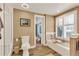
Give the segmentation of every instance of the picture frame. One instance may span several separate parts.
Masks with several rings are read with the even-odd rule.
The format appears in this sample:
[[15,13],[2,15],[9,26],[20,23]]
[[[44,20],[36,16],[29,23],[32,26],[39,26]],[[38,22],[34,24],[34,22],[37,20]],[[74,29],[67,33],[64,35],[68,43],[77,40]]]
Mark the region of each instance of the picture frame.
[[29,19],[24,18],[20,18],[20,26],[23,27],[30,27],[31,25],[31,20]]

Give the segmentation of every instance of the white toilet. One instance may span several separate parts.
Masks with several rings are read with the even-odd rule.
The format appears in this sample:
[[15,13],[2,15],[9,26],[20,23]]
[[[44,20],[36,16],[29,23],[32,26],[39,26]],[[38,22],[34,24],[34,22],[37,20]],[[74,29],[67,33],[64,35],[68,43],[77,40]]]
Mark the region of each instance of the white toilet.
[[21,49],[23,49],[23,56],[28,56],[29,54],[28,50],[30,47],[29,38],[31,37],[27,36],[22,36],[22,45]]

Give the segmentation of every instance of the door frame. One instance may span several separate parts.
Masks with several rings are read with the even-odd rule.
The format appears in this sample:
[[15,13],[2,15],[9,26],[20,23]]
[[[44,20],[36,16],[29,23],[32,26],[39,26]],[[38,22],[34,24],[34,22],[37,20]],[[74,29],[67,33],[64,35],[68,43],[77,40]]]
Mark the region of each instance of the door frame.
[[[42,15],[34,15],[34,45],[36,47],[36,27],[35,26],[36,25],[36,17],[44,17],[45,18],[44,14],[43,16]],[[45,26],[45,29],[46,29],[46,26]],[[45,33],[47,32],[45,31]],[[42,41],[41,44],[42,44]],[[45,40],[47,40],[45,39]],[[45,35],[46,35],[46,34]],[[45,38],[46,38],[46,37]]]

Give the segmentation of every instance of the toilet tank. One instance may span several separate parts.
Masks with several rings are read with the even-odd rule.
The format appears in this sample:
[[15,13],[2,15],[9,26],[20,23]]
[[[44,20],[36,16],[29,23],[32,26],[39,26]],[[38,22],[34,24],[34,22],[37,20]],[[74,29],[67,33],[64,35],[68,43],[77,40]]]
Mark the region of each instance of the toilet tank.
[[22,49],[29,49],[30,47],[30,43],[29,42],[30,36],[22,36]]

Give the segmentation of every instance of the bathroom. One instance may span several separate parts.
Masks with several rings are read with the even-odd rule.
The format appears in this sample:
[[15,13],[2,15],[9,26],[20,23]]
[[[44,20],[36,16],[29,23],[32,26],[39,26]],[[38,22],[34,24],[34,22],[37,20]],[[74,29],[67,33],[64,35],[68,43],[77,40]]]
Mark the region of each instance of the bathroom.
[[[5,50],[5,55],[12,55],[13,50],[16,54],[20,51],[19,50],[22,52],[23,51],[20,49],[24,48],[26,50],[28,51],[24,54],[27,55],[29,55],[28,50],[29,49],[37,48],[36,47],[36,41],[35,37],[36,39],[35,35],[37,34],[36,32],[35,30],[36,30],[35,28],[36,26],[35,15],[42,16],[43,18],[43,20],[41,21],[40,19],[40,22],[43,22],[42,24],[42,28],[39,27],[41,27],[41,24],[36,27],[40,28],[40,29],[41,30],[37,30],[38,33],[37,37],[38,35],[38,39],[42,39],[40,40],[41,41],[37,40],[42,44],[40,45],[47,46],[53,50],[54,50],[58,53],[62,55],[70,55],[70,44],[71,44],[70,42],[69,35],[70,37],[72,33],[74,34],[78,32],[79,32],[78,23],[76,22],[79,22],[78,20],[74,21],[74,19],[78,18],[77,13],[75,12],[79,12],[79,10],[75,8],[75,9],[70,11],[70,10],[66,12],[63,14],[55,16],[44,14],[37,13],[26,11],[25,10],[22,6],[19,5],[22,5],[17,3],[15,4],[4,4],[5,8],[3,9],[7,10],[3,13],[7,14],[5,16],[6,21],[5,19],[5,30],[6,28],[5,32],[7,33],[4,34],[6,39],[5,42],[5,46],[6,46],[4,50]],[[25,47],[21,47],[27,42],[29,43],[27,44],[29,44],[27,49],[25,48],[26,45],[23,46]],[[35,7],[35,4],[31,4],[31,3],[28,5],[32,6],[34,5]],[[49,35],[50,37],[49,39],[48,37],[48,40],[46,35]],[[45,4],[45,5],[49,5],[49,6],[53,4]],[[73,19],[72,23],[70,19],[71,18]],[[27,40],[23,40],[27,38],[29,40],[25,41]],[[14,6],[19,6],[19,8],[18,8]],[[69,43],[69,44],[65,44],[66,42]],[[61,51],[66,51],[62,53],[61,52]],[[41,4],[42,7],[43,6],[44,4]],[[51,39],[55,39],[56,40],[51,40]],[[37,4],[38,6],[40,5],[38,4]],[[4,25],[4,20],[3,23]],[[40,34],[43,33],[42,35]],[[77,8],[79,8],[78,6]],[[43,28],[43,32],[42,30]],[[25,43],[23,43],[24,41]],[[56,21],[57,20],[59,21]],[[12,25],[9,25],[10,24]]]
[[[42,15],[40,16],[44,16],[46,21],[45,29],[46,27],[45,31],[47,32],[44,34],[48,33],[53,35],[53,32],[55,36],[56,33],[56,37],[54,36],[54,39],[58,39],[56,40],[58,43],[56,45],[54,44],[52,42],[49,38],[48,40],[50,41],[43,40],[40,42],[44,45],[46,45],[47,42],[48,44],[48,48],[49,46],[52,50],[53,49],[59,53],[59,54],[64,55],[70,55],[69,51],[70,53],[70,45],[69,41],[70,43],[69,38],[66,38],[68,33],[69,37],[71,32],[72,33],[74,31],[75,31],[74,33],[76,33],[76,31],[77,27],[76,29],[75,27],[74,30],[72,31],[73,30],[69,30],[74,27],[74,22],[73,24],[74,19],[72,22],[68,21],[70,22],[66,22],[65,20],[63,21],[62,19],[64,18],[65,19],[69,19],[69,21],[71,17],[73,20],[73,17],[77,17],[76,16],[76,11],[72,11],[63,15],[60,15],[60,16],[56,18],[58,21],[53,20],[55,19],[53,16],[47,15]],[[34,42],[36,42],[35,37],[34,33],[35,34],[34,30],[35,28],[34,29],[35,20],[34,22],[35,17],[34,19],[35,15],[39,15],[41,14],[36,14],[27,12],[19,9],[14,8],[14,21],[13,19],[14,27],[14,36],[13,34],[14,37],[14,45],[16,40],[15,39],[23,36],[29,36],[30,49],[31,48],[35,48],[36,47],[36,43]],[[31,26],[26,27],[22,27],[18,24],[21,24],[19,23],[19,19],[22,18],[22,17],[28,19],[32,20],[31,21]],[[60,28],[62,25],[63,29],[62,30],[60,29],[62,32],[63,33],[58,33],[59,31],[60,30],[56,28],[59,26]],[[66,24],[63,22],[69,23],[65,25],[64,26],[63,28],[63,24]],[[57,23],[54,23],[55,22],[53,21],[58,22],[58,26]],[[75,16],[73,15],[72,14],[72,13],[75,14]],[[76,27],[76,23],[75,21],[75,26]],[[18,17],[15,16],[19,15],[18,16]],[[53,26],[57,25],[56,26],[56,27]],[[67,42],[66,44],[64,43]],[[50,22],[49,20],[50,18]],[[53,44],[54,46],[53,48]],[[64,53],[61,53],[62,52]]]

